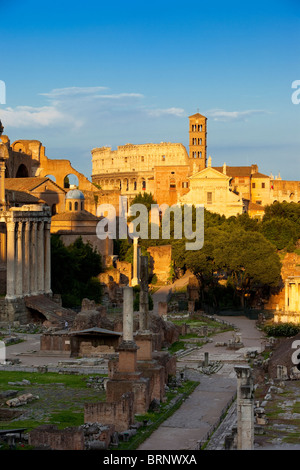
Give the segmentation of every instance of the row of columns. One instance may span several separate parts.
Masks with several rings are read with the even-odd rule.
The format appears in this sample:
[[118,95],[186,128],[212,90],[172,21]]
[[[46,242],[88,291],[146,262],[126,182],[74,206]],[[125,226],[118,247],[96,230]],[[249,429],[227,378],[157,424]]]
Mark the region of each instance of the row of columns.
[[6,297],[10,299],[24,296],[42,294],[51,292],[50,266],[51,262],[50,229],[50,222],[46,221],[37,221],[25,220],[27,221],[7,222],[7,292]]

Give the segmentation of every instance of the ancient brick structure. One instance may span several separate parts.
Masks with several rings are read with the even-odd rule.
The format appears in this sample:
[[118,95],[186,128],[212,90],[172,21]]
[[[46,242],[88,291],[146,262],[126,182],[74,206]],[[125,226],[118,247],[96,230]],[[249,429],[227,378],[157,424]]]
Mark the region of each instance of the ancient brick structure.
[[117,402],[112,402],[86,403],[84,409],[84,423],[93,423],[97,422],[103,424],[109,424],[114,423],[115,430],[119,432],[127,430],[134,422],[134,396],[133,392],[125,392]]
[[83,430],[76,427],[66,428],[62,430],[58,430],[56,426],[50,425],[45,425],[37,428],[33,430],[29,433],[29,445],[38,448],[42,448],[44,446],[53,450],[85,450],[84,435]]
[[150,268],[153,274],[156,274],[158,282],[166,283],[169,279],[172,259],[172,249],[171,245],[164,245],[160,246],[154,246],[147,249],[150,255]]

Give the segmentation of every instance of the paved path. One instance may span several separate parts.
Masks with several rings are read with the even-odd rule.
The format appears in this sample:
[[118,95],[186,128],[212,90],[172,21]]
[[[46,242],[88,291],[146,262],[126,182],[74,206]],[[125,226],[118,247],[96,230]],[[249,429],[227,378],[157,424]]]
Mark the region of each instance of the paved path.
[[[244,317],[223,317],[217,317],[236,325],[242,334],[242,340],[245,348],[235,351],[230,351],[223,347],[216,347],[214,343],[226,341],[232,337],[232,332],[221,333],[215,336],[212,343],[208,343],[201,348],[193,351],[188,355],[178,359],[177,364],[178,369],[184,370],[188,379],[195,380],[200,380],[200,384],[178,410],[169,418],[140,446],[138,450],[193,450],[197,448],[197,442],[203,440],[212,427],[217,423],[224,409],[236,393],[236,375],[233,367],[238,363],[248,363],[245,354],[248,349],[260,349],[262,345],[262,336],[255,326],[255,321]],[[220,361],[224,364],[219,371],[209,376],[200,373],[198,367],[200,363],[204,358],[204,352],[209,352],[210,361]]]
[[[203,439],[218,420],[220,415],[234,394],[236,389],[236,380],[215,374],[211,376],[202,376],[200,384],[190,396],[174,414],[169,418],[140,446],[138,450],[193,450],[197,449],[197,442]],[[198,378],[194,375],[194,379]]]

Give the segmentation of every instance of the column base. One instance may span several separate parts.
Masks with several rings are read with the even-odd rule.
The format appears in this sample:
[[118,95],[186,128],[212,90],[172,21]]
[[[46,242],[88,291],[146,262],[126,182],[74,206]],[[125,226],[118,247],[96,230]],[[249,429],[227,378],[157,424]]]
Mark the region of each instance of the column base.
[[6,295],[5,298],[7,300],[14,300],[18,298],[16,295]]

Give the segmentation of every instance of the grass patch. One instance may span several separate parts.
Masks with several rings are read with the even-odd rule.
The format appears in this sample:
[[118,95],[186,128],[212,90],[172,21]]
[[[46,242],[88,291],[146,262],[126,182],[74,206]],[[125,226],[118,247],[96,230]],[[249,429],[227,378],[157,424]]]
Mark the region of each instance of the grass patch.
[[300,402],[298,401],[293,405],[292,410],[292,412],[295,413],[300,413]]
[[79,426],[83,424],[84,424],[84,411],[82,410],[68,410],[64,411],[53,411],[48,422],[49,424],[53,424],[57,426],[59,430],[60,429],[63,429],[67,427],[75,426]]
[[185,343],[182,341],[176,341],[168,348],[168,352],[171,354],[173,354],[177,352],[182,349],[185,349]]
[[[38,373],[2,371],[0,374],[0,390],[2,391],[14,388],[21,393],[31,393],[39,398],[25,405],[18,407],[21,415],[10,420],[1,420],[0,425],[0,429],[26,428],[29,431],[43,424],[54,424],[60,429],[72,426],[78,426],[84,424],[84,404],[88,402],[96,402],[106,400],[106,394],[104,390],[98,390],[92,387],[87,386],[87,378],[94,376],[99,377],[99,374],[78,375],[74,375],[54,373]],[[31,384],[17,385],[8,385],[8,382],[20,382],[24,379],[29,380]]]
[[25,428],[28,432],[34,429],[42,424],[45,424],[44,422],[42,423],[40,421],[31,419],[23,419],[23,420],[3,421],[1,421],[1,424],[0,429],[5,429],[5,430],[21,428]]
[[[24,379],[28,380],[33,384],[38,384],[43,385],[60,383],[67,387],[83,389],[86,388],[86,379],[95,375],[99,376],[101,374],[79,375],[65,374],[53,373],[49,372],[47,373],[11,371],[1,371],[0,378],[0,389],[5,390],[11,389],[12,385],[8,385],[8,382],[19,382]],[[104,377],[106,375],[101,375]]]
[[287,436],[283,437],[282,440],[287,443],[294,444],[299,444],[300,436],[300,432],[292,432]]

